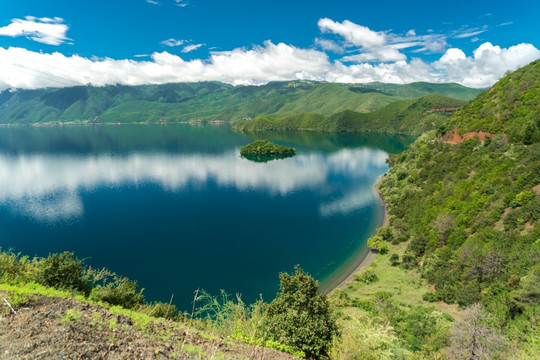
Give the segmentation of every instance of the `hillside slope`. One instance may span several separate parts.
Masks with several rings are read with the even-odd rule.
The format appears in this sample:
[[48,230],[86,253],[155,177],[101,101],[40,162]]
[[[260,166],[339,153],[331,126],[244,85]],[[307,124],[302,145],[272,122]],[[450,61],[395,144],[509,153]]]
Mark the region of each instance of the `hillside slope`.
[[229,121],[255,117],[261,115],[288,116],[301,112],[311,112],[328,116],[336,112],[350,110],[362,112],[376,110],[392,102],[436,92],[469,99],[481,91],[454,84],[427,84],[423,83],[404,85],[380,84],[366,84],[354,85],[304,81],[292,81],[290,82],[274,82],[261,86],[233,86],[217,82],[185,83],[158,85],[132,86],[109,86],[101,87],[83,86],[55,89],[23,90],[6,90],[0,93],[0,124],[56,123],[67,122],[113,122],[130,123],[137,122],[150,123],[207,120],[222,120]]
[[33,290],[1,284],[0,295],[12,303],[16,313],[10,312],[3,301],[0,310],[0,357],[5,360],[32,359],[199,359],[203,358],[242,359],[248,358],[290,360],[298,358],[264,347],[251,345],[230,339],[206,333],[193,326],[163,319],[152,318],[143,314],[116,307],[110,308],[73,299],[69,294],[54,290],[39,288]]
[[360,112],[349,110],[338,112],[330,116],[305,112],[282,118],[275,118],[268,116],[260,116],[248,121],[237,122],[234,126],[235,130],[252,132],[259,131],[316,130],[334,132],[380,132],[413,134],[418,135],[426,131],[438,128],[450,118],[455,111],[466,104],[466,102],[437,94],[428,94],[416,99],[396,101],[389,104],[380,109],[370,112]]
[[540,92],[540,61],[536,61],[504,78],[453,116],[448,123],[450,129],[457,129],[462,135],[488,133],[467,139],[465,135],[458,141],[448,141],[443,131],[427,133],[416,141],[408,151],[390,157],[391,171],[383,177],[380,189],[390,215],[390,226],[380,231],[381,236],[394,244],[407,243],[407,250],[395,261],[405,268],[418,269],[422,275],[435,288],[424,295],[425,300],[459,304],[466,307],[479,302],[488,312],[491,326],[511,340],[527,359],[540,352],[540,332],[537,321],[540,310],[540,222],[540,150],[538,122],[540,115],[538,96]]
[[535,61],[529,65],[516,71],[502,79],[488,90],[482,93],[473,101],[457,113],[443,128],[439,129],[439,133],[452,132],[456,127],[461,135],[472,131],[505,134],[511,142],[521,142],[527,144],[531,144],[539,139],[540,114],[540,61]]

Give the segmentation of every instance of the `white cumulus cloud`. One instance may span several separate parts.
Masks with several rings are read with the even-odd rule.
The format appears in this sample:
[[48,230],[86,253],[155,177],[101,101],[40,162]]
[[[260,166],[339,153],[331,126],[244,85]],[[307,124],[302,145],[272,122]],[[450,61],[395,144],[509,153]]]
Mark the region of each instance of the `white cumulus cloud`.
[[[377,61],[398,61],[405,60],[406,56],[402,54],[395,48],[390,47],[387,40],[387,35],[383,32],[376,32],[364,26],[356,24],[348,20],[339,23],[327,18],[319,19],[318,26],[323,33],[333,33],[342,36],[347,42],[345,46],[349,47],[353,46],[358,47],[361,53],[357,55],[349,56],[343,59],[345,61],[366,62]],[[332,45],[326,40],[322,39],[317,42],[323,49]]]
[[28,16],[24,19],[12,19],[11,24],[0,28],[0,36],[19,37],[24,36],[31,40],[50,45],[59,45],[70,40],[66,35],[68,28],[63,19],[58,17],[52,18],[39,18],[31,16]]
[[[487,42],[482,44],[470,55],[458,48],[447,48],[446,37],[467,33],[472,29],[465,29],[447,36],[437,34],[419,35],[410,31],[407,35],[399,36],[386,32],[377,32],[347,21],[340,23],[327,19],[320,19],[319,24],[322,32],[331,32],[343,38],[343,42],[324,39],[315,40],[316,48],[302,48],[287,44],[268,41],[250,48],[238,48],[228,51],[212,51],[208,58],[185,60],[179,55],[165,51],[152,53],[148,59],[138,58],[129,59],[87,58],[76,55],[67,56],[58,52],[48,53],[35,52],[16,47],[0,48],[0,90],[15,88],[33,89],[47,87],[62,87],[86,84],[101,86],[113,84],[134,85],[182,82],[219,81],[235,85],[260,85],[271,81],[310,80],[349,83],[381,82],[402,84],[419,81],[436,82],[455,82],[468,86],[481,88],[490,86],[509,70],[514,70],[540,58],[540,51],[531,44],[518,44],[505,49]],[[408,58],[402,53],[402,49],[442,54],[434,62],[427,62],[415,57]],[[161,42],[167,46],[182,46],[181,53],[194,50],[202,45],[172,38]],[[337,53],[345,52],[345,56],[337,60],[330,59],[326,51]],[[55,23],[54,19],[40,20],[44,22]]]
[[318,25],[322,32],[329,32],[341,35],[341,36],[354,45],[368,48],[372,48],[386,45],[386,35],[381,32],[375,32],[364,26],[356,24],[348,20],[346,20],[340,23],[327,18],[319,19]]
[[447,81],[455,82],[472,87],[486,87],[493,84],[509,70],[514,70],[540,58],[540,51],[530,44],[520,44],[506,48],[495,46],[488,42],[481,44],[474,52],[472,56],[466,56],[462,50],[453,48],[447,50],[445,54],[437,61],[433,64],[434,68],[438,69],[445,73]]
[[185,41],[187,40],[179,40],[172,38],[160,42],[161,46],[162,45],[171,47],[180,46],[187,42]]
[[318,38],[316,39],[315,40],[315,45],[325,51],[330,51],[336,53],[343,53],[345,48],[334,41]]
[[182,49],[182,53],[186,53],[197,50],[199,48],[203,46],[205,44],[191,44],[186,46]]

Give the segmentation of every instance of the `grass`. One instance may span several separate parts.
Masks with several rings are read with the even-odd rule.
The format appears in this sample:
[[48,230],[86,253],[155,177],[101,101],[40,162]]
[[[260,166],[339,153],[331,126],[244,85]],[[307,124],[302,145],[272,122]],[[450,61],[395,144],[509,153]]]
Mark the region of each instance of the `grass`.
[[[367,300],[371,298],[376,292],[388,292],[394,294],[394,298],[404,307],[420,305],[432,306],[439,311],[451,314],[454,317],[459,317],[459,312],[457,306],[440,302],[431,303],[423,300],[421,295],[433,289],[425,279],[421,278],[420,272],[416,269],[406,270],[399,266],[392,266],[389,260],[392,253],[398,254],[401,259],[409,243],[401,243],[397,245],[388,244],[390,251],[384,255],[378,255],[376,259],[365,269],[358,274],[359,275],[366,271],[373,271],[379,280],[370,283],[366,283],[361,281],[355,281],[348,284],[346,288],[342,290],[350,299]],[[357,308],[350,307],[346,308],[340,308],[345,314],[350,315],[364,311]]]
[[[169,337],[171,329],[184,330],[208,341],[218,341],[218,338],[209,334],[205,334],[194,328],[189,324],[170,321],[164,319],[152,317],[142,312],[130,309],[126,309],[119,306],[111,306],[105,303],[93,301],[80,295],[74,295],[67,291],[63,291],[43,286],[35,283],[17,284],[16,285],[10,284],[0,283],[0,290],[11,305],[16,307],[24,304],[34,295],[53,298],[72,299],[84,303],[101,307],[108,310],[112,314],[118,316],[124,316],[130,318],[133,322],[134,327],[144,336],[155,339],[164,339]],[[89,321],[89,325],[99,330],[106,328],[113,330],[119,328],[119,325],[114,318],[107,320],[97,311]],[[81,321],[82,315],[82,311],[75,309],[68,309],[65,314],[59,321],[63,324],[67,324]],[[197,345],[191,344],[183,344],[183,350],[191,354],[200,354],[202,358],[207,358],[205,350]],[[0,309],[7,308],[2,302]]]
[[66,324],[74,322],[79,322],[82,315],[82,313],[80,310],[72,309],[68,309],[66,312],[65,316],[60,320],[61,323]]

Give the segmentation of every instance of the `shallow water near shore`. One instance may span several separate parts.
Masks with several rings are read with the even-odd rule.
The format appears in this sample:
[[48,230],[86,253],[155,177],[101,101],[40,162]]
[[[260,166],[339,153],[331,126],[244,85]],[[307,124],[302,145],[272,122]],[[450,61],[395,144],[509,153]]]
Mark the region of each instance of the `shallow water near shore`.
[[[204,289],[215,295],[221,288],[231,294],[239,293],[248,303],[261,297],[270,302],[279,287],[279,271],[291,272],[297,263],[321,282],[323,288],[332,287],[366,255],[365,240],[382,223],[383,215],[379,200],[372,188],[377,179],[389,169],[385,161],[388,154],[402,151],[413,139],[409,137],[371,134],[272,133],[249,136],[232,132],[229,127],[177,125],[160,126],[128,125],[36,128],[30,127],[0,128],[0,247],[31,255],[45,256],[50,252],[71,251],[94,267],[105,267],[138,281],[147,299],[168,302],[173,293],[175,303],[183,310],[191,309],[191,300],[196,289]],[[256,138],[263,138],[298,149],[295,157],[257,163],[239,156],[239,148]]]

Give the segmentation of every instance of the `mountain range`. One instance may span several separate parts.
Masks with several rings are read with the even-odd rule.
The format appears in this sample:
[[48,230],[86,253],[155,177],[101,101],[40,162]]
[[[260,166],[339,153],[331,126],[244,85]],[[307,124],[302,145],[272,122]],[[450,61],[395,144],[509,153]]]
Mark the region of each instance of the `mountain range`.
[[217,82],[179,83],[160,85],[126,86],[121,85],[100,87],[86,86],[29,90],[5,90],[0,93],[0,124],[17,124],[78,122],[87,123],[154,123],[222,120],[227,122],[253,118],[262,115],[277,117],[284,117],[306,112],[327,116],[348,110],[363,113],[380,109],[389,104],[399,100],[411,99],[434,93],[462,100],[469,100],[482,91],[455,84],[434,84],[422,82],[402,85],[375,83],[367,84],[342,84],[308,81],[291,81],[289,82],[273,82],[260,86],[234,86]]

